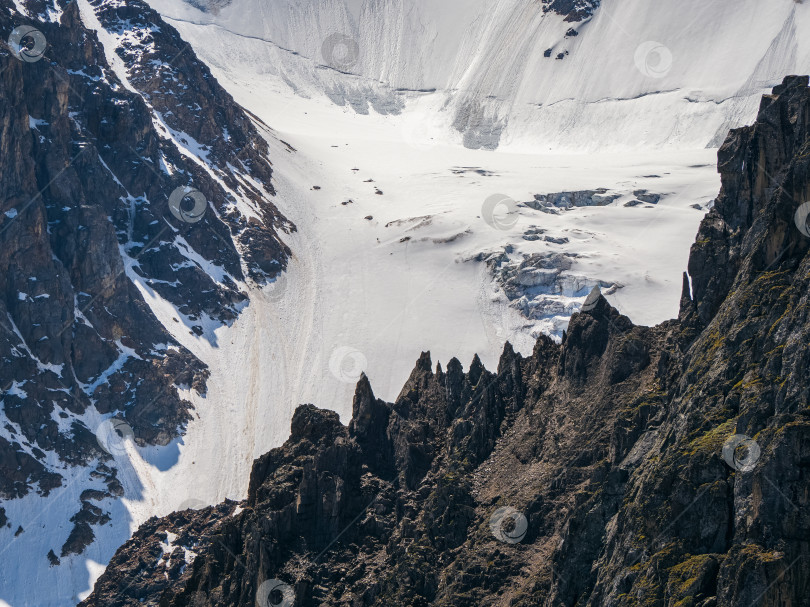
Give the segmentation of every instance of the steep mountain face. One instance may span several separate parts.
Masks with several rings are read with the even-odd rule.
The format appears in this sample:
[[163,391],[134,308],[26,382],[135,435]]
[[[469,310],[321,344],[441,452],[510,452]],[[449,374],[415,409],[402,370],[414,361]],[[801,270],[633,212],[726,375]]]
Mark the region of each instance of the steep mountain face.
[[[118,434],[131,434],[139,445],[164,445],[181,434],[192,413],[183,389],[205,394],[208,368],[172,336],[182,330],[211,341],[215,328],[231,323],[249,303],[246,286],[269,283],[285,268],[290,252],[277,234],[294,229],[273,205],[272,169],[259,125],[238,107],[174,30],[143,2],[37,0],[0,2],[0,33],[10,44],[0,52],[0,358],[3,367],[0,412],[0,529],[5,556],[12,543],[24,544],[42,525],[53,543],[50,562],[81,552],[94,540],[93,526],[110,522],[110,498],[123,494],[111,453],[116,434],[103,437],[98,430],[117,424]],[[163,326],[145,299],[171,307],[175,327]],[[0,600],[19,581],[2,577]],[[70,496],[55,509],[38,499]],[[52,517],[59,519],[56,530],[45,525]],[[46,552],[31,557],[47,565]]]
[[153,7],[175,26],[221,79],[279,96],[279,92],[334,104],[361,114],[380,114],[417,142],[453,141],[475,149],[543,152],[646,147],[720,147],[729,129],[749,123],[756,115],[758,98],[788,74],[804,68],[810,58],[810,48],[805,42],[810,26],[810,9],[806,2],[763,3],[757,0],[740,0],[732,11],[720,3],[697,0],[662,0],[652,5],[648,0],[446,0],[438,3],[433,0],[233,0],[227,3],[178,0],[152,0]]
[[530,357],[519,356],[507,343],[496,373],[485,370],[477,357],[465,373],[457,360],[435,370],[425,353],[393,404],[376,399],[367,377],[358,382],[350,425],[343,427],[335,413],[307,405],[296,410],[288,442],[254,462],[247,500],[148,520],[117,553],[84,606],[335,605],[509,605],[669,606],[810,605],[810,410],[808,406],[810,253],[805,201],[810,189],[810,90],[807,77],[789,77],[764,98],[755,125],[730,132],[717,158],[723,189],[701,225],[684,279],[680,318],[652,327],[636,327],[596,292],[572,319],[561,345],[541,336]]

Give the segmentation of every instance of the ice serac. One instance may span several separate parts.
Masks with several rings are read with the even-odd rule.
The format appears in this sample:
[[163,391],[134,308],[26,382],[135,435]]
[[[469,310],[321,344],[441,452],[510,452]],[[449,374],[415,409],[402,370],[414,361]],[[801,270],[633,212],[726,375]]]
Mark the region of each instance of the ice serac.
[[[285,268],[290,252],[278,234],[294,228],[273,206],[272,170],[260,129],[216,82],[208,69],[160,16],[141,1],[1,1],[0,28],[5,38],[17,26],[36,27],[47,41],[44,59],[24,63],[5,50],[0,55],[0,360],[2,364],[0,403],[0,535],[7,572],[22,567],[33,580],[55,575],[49,587],[57,593],[70,585],[57,582],[59,559],[82,553],[94,539],[94,529],[111,521],[112,502],[123,493],[116,465],[94,434],[102,420],[114,417],[128,424],[138,445],[164,445],[182,434],[192,414],[182,389],[204,394],[209,371],[175,336],[189,333],[213,341],[215,328],[232,323],[249,302],[247,285],[264,284]],[[49,592],[20,581],[22,574],[0,577],[0,601],[46,605],[51,599]],[[196,189],[206,200],[199,222],[185,222],[171,212],[168,201],[177,188]],[[167,327],[153,313],[152,303],[172,310]]]
[[[635,327],[599,294],[588,311],[574,315],[561,345],[541,336],[528,358],[506,346],[495,374],[474,359],[466,374],[457,360],[435,370],[424,353],[395,403],[378,401],[365,377],[358,383],[351,424],[345,428],[333,413],[306,404],[297,410],[288,442],[255,461],[248,498],[237,513],[229,504],[148,522],[118,551],[84,607],[159,603],[171,606],[254,605],[263,581],[274,579],[289,585],[297,605],[586,605],[590,606],[685,605],[712,607],[807,605],[810,587],[810,475],[810,411],[808,407],[810,243],[792,221],[810,188],[810,93],[807,77],[789,77],[764,100],[756,123],[731,133],[718,156],[723,185],[718,201],[704,219],[690,257],[691,294],[685,279],[680,318],[649,328]],[[166,537],[182,535],[189,550],[194,539],[181,533],[190,525],[211,525],[194,545],[194,562],[183,570],[157,551]],[[525,535],[507,543],[498,527],[500,508],[512,508],[526,516]]]

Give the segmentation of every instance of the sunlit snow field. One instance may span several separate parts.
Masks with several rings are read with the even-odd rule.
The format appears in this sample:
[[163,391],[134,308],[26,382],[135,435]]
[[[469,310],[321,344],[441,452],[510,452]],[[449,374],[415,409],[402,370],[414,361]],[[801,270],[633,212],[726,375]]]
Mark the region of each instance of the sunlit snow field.
[[[71,531],[55,513],[78,499],[85,471],[77,471],[76,487],[47,499],[16,500],[7,510],[38,508],[40,529],[3,548],[6,575],[20,582],[0,605],[22,605],[34,595],[40,605],[70,605],[86,595],[117,547],[147,518],[187,506],[245,497],[252,460],[287,439],[291,414],[300,402],[333,409],[348,423],[358,373],[367,372],[377,397],[394,400],[422,350],[444,366],[455,355],[466,368],[476,353],[493,370],[506,340],[527,355],[541,330],[558,336],[567,317],[530,321],[513,308],[479,256],[512,247],[514,256],[554,250],[579,255],[570,271],[590,286],[597,280],[623,285],[607,298],[637,324],[651,325],[676,316],[689,250],[700,221],[718,191],[716,133],[753,119],[760,93],[808,57],[799,35],[810,12],[796,3],[740,2],[728,16],[726,3],[696,1],[651,3],[607,1],[578,39],[561,40],[560,22],[523,21],[512,12],[519,1],[501,2],[489,21],[481,17],[489,2],[471,0],[459,15],[434,0],[414,2],[423,13],[405,11],[395,2],[381,3],[394,21],[378,23],[353,0],[365,54],[354,69],[362,79],[312,63],[327,32],[306,24],[314,0],[238,0],[219,16],[200,13],[175,0],[151,0],[240,104],[253,113],[270,146],[277,206],[299,229],[284,237],[294,256],[277,284],[250,293],[250,303],[230,328],[208,327],[203,339],[174,324],[175,309],[139,283],[143,295],[165,327],[212,370],[206,397],[187,393],[197,409],[184,437],[165,447],[135,448],[115,458],[126,498],[106,503],[114,522],[95,530],[97,539],[82,556],[67,557],[54,569],[41,556]],[[514,215],[487,216],[483,203],[496,193],[523,204],[538,194],[601,188],[623,195],[605,207],[581,207],[552,216],[519,204]],[[473,99],[493,121],[510,118],[496,151],[467,149],[452,124],[457,111]],[[673,55],[666,77],[641,73],[633,53],[640,43],[662,40]],[[656,205],[623,206],[639,188],[663,195]],[[553,43],[572,52],[564,61],[542,63],[542,52]],[[522,239],[532,225],[567,244]],[[389,114],[355,112],[366,101],[397,110]],[[319,21],[336,28],[351,16],[328,13]],[[387,30],[403,22],[414,37],[398,37]],[[562,295],[582,302],[588,289]],[[392,86],[423,90],[393,95]],[[460,92],[449,101],[443,86]]]
[[[651,324],[676,316],[689,247],[706,208],[717,194],[716,150],[708,149],[570,154],[470,150],[421,127],[431,118],[417,100],[400,116],[360,115],[323,98],[301,99],[271,80],[243,82],[215,69],[215,74],[241,104],[265,123],[275,170],[276,204],[299,230],[286,238],[294,257],[279,284],[251,294],[251,303],[232,328],[217,330],[216,347],[181,330],[174,336],[209,365],[212,371],[206,399],[190,394],[198,414],[166,467],[166,447],[139,451],[133,483],[144,487],[138,499],[128,503],[135,525],[151,513],[165,513],[190,499],[208,502],[245,496],[251,460],[287,439],[292,411],[300,402],[335,409],[348,424],[356,379],[365,370],[378,397],[394,400],[422,351],[430,350],[435,364],[457,356],[466,368],[476,353],[493,370],[507,339],[525,354],[530,353],[538,326],[512,308],[477,255],[512,245],[516,252],[567,251],[581,255],[572,271],[624,285],[609,300],[638,323]],[[601,188],[626,192],[641,188],[665,195],[659,204],[625,208],[626,196],[610,206],[574,209],[556,216],[518,206],[517,217],[499,216],[509,229],[495,228],[482,211],[486,198],[500,193],[521,203],[542,192]],[[550,234],[570,238],[565,246],[521,239],[529,225],[544,227]],[[171,330],[173,309],[143,293],[165,326]],[[587,289],[573,296],[584,301]]]

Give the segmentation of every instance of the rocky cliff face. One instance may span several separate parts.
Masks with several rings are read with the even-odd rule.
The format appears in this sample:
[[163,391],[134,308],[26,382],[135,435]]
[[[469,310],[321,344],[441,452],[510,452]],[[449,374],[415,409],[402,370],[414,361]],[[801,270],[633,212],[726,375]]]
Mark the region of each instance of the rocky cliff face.
[[[96,435],[100,422],[112,416],[141,444],[165,444],[182,432],[191,405],[179,395],[178,386],[204,393],[208,372],[203,363],[175,341],[170,331],[189,331],[207,340],[218,325],[231,322],[248,302],[246,285],[268,282],[285,267],[289,252],[277,234],[294,228],[273,207],[272,169],[258,124],[233,102],[176,32],[142,1],[0,0],[0,33],[9,44],[0,51],[0,394],[0,504],[35,492],[43,496],[65,488],[69,476],[86,487],[72,514],[73,531],[63,546],[56,545],[53,560],[81,551],[93,539],[92,526],[110,520],[98,501],[122,493],[110,455]],[[169,329],[158,320],[144,300],[144,293],[161,298],[175,310]],[[24,520],[8,520],[0,507],[0,521],[9,540]],[[77,480],[76,468],[88,468]]]
[[808,407],[810,247],[802,204],[810,191],[810,91],[807,78],[791,77],[764,99],[755,125],[731,132],[718,157],[723,189],[701,226],[685,276],[680,318],[652,327],[636,327],[595,293],[587,310],[575,315],[560,345],[542,336],[527,359],[506,346],[496,373],[488,372],[476,358],[465,373],[457,359],[436,370],[424,353],[394,404],[376,399],[366,377],[358,383],[350,426],[343,426],[334,413],[306,405],[296,410],[288,442],[254,462],[247,501],[150,520],[117,553],[84,606],[335,605],[685,606],[810,605],[810,411]]

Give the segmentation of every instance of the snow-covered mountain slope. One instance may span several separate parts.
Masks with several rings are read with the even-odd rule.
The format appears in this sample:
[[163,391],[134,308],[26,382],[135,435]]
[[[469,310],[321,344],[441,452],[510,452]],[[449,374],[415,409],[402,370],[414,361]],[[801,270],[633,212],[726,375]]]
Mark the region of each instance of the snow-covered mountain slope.
[[[593,285],[604,285],[611,303],[640,323],[650,324],[675,315],[690,242],[718,187],[714,151],[703,149],[726,126],[752,118],[759,91],[802,65],[807,8],[799,3],[738,3],[733,11],[716,3],[604,1],[589,20],[570,20],[570,9],[598,3],[552,2],[563,15],[537,2],[467,0],[400,2],[260,0],[152,0],[184,40],[135,1],[79,0],[81,22],[97,34],[121,93],[142,96],[164,153],[222,195],[214,231],[228,246],[219,252],[218,240],[191,231],[190,247],[176,239],[140,259],[151,259],[146,278],[129,262],[125,282],[166,341],[208,370],[205,392],[176,384],[177,397],[195,406],[181,436],[161,444],[130,444],[106,460],[120,481],[124,499],[107,501],[92,528],[96,538],[81,555],[71,554],[54,566],[44,555],[66,542],[82,492],[94,480],[87,469],[65,470],[64,490],[45,497],[34,493],[3,505],[8,527],[1,529],[0,605],[68,605],[85,595],[115,549],[144,519],[186,506],[244,497],[251,461],[286,438],[293,409],[305,401],[332,408],[347,421],[355,382],[364,369],[383,399],[393,400],[422,350],[444,363],[453,355],[469,362],[475,353],[492,369],[507,338],[525,353],[539,330],[558,336]],[[254,115],[245,127],[259,138],[233,141],[236,129],[209,129],[244,115],[232,104],[216,105],[234,113],[194,120],[213,97],[193,49],[235,100]],[[183,299],[194,286],[203,299],[223,296],[226,322],[187,312]],[[290,254],[285,273],[266,285],[277,266],[265,240]],[[133,175],[112,170],[123,183],[148,180],[144,166],[133,164]],[[569,206],[586,189],[604,197],[597,206]],[[41,11],[58,19],[65,3],[52,1]],[[286,218],[299,228],[276,241],[271,229],[290,230]],[[32,521],[23,534],[14,535],[19,520]],[[148,147],[155,166],[162,167],[157,148]],[[80,67],[71,66],[70,78],[86,78]],[[175,53],[154,52],[168,40]],[[46,129],[32,114],[35,131]],[[667,48],[643,46],[652,39]]]
[[650,327],[635,326],[597,294],[572,318],[564,344],[540,337],[530,357],[523,358],[506,346],[496,372],[475,360],[463,374],[459,360],[438,366],[423,352],[395,403],[381,401],[365,377],[358,382],[348,427],[331,411],[304,404],[294,412],[288,442],[255,461],[246,500],[149,520],[115,556],[83,607],[134,607],[157,604],[176,607],[251,607],[268,604],[309,607],[547,607],[556,606],[623,607],[808,607],[810,596],[810,484],[805,463],[810,459],[808,408],[810,249],[803,200],[810,189],[810,76],[792,76],[765,98],[756,124],[730,134],[717,156],[723,184],[713,209],[703,218],[688,261],[693,287],[681,294],[678,318]]
[[[220,387],[206,384],[212,369],[200,356],[215,348],[223,331],[240,331],[239,316],[254,314],[253,297],[274,285],[291,254],[282,237],[295,228],[273,206],[272,166],[260,126],[237,107],[179,35],[145,4],[137,2],[37,0],[18,2],[0,0],[0,32],[8,43],[0,51],[0,339],[0,599],[11,605],[74,605],[100,568],[142,519],[156,512],[153,481],[142,469],[151,464],[166,471],[176,459],[185,431]],[[181,497],[174,491],[157,503]]]
[[692,147],[719,146],[727,130],[754,118],[759,96],[789,73],[806,71],[810,62],[810,7],[803,2],[744,0],[732,4],[699,0],[604,0],[591,17],[574,23],[534,0],[418,0],[407,2],[400,0],[233,0],[229,3],[175,0],[150,0],[214,67],[260,81],[271,80],[304,97],[325,97],[358,111],[396,114],[417,106],[436,119],[425,135],[464,143],[467,147],[561,150],[670,145]]
[[[492,366],[507,338],[521,351],[529,351],[538,332],[559,336],[594,284],[618,285],[608,299],[632,317],[648,325],[675,315],[690,241],[718,183],[714,150],[633,154],[551,155],[494,153],[443,144],[411,147],[382,119],[347,113],[338,121],[328,105],[290,103],[285,109],[287,131],[278,135],[296,147],[296,154],[276,155],[280,209],[299,227],[300,241],[289,273],[294,277],[296,259],[311,251],[321,330],[321,376],[301,396],[301,402],[327,402],[343,415],[348,413],[358,368],[338,382],[328,364],[333,353],[347,347],[369,365],[363,368],[386,396],[394,399],[421,348],[430,349],[435,359],[445,363],[455,352],[462,361],[471,361],[475,353]],[[495,268],[485,260],[505,256],[504,265],[531,255],[571,255],[571,264],[560,268],[558,284],[525,293],[532,306],[546,306],[545,313],[529,315],[494,280]],[[538,193],[602,188],[621,196],[607,206],[577,207],[551,215],[528,205]],[[663,195],[659,203],[626,206],[642,188]],[[486,201],[503,197],[508,202],[492,211]],[[233,87],[231,91],[245,104],[250,100]],[[345,350],[346,365],[353,360]]]

